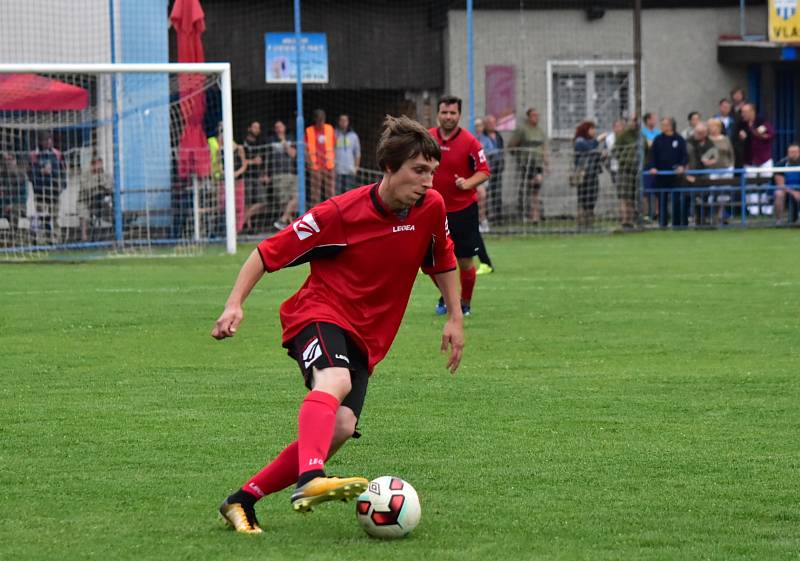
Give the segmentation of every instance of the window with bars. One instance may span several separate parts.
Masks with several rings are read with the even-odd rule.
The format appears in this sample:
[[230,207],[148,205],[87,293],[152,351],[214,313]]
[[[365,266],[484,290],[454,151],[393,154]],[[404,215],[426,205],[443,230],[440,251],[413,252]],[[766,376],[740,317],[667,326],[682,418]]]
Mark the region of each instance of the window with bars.
[[634,106],[633,65],[625,62],[616,63],[578,62],[563,63],[559,62],[549,62],[549,118],[550,136],[557,138],[571,138],[577,125],[585,119],[594,120],[598,125],[598,131],[610,131],[615,120],[629,115]]

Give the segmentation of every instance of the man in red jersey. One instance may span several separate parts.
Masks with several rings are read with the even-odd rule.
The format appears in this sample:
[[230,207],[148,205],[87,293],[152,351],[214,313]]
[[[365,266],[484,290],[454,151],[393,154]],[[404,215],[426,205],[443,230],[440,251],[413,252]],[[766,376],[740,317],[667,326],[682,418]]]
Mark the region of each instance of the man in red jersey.
[[[489,179],[490,172],[482,145],[470,132],[459,127],[462,100],[454,96],[443,96],[438,103],[438,127],[429,130],[440,146],[442,158],[434,176],[434,189],[440,192],[445,201],[451,236],[453,240],[460,273],[462,313],[469,316],[471,310],[471,301],[476,279],[474,258],[482,244],[479,228],[479,214],[476,191],[476,187]],[[447,313],[448,309],[444,298],[440,298],[435,312],[440,315]]]
[[358,437],[356,425],[365,400],[369,376],[388,351],[400,325],[419,267],[435,278],[451,310],[441,338],[441,351],[450,350],[447,366],[454,373],[460,364],[463,343],[463,316],[458,303],[458,285],[453,245],[448,234],[445,205],[440,194],[432,189],[433,174],[440,158],[439,146],[422,125],[405,117],[387,119],[377,149],[377,162],[385,174],[380,182],[357,188],[319,204],[276,235],[260,243],[244,264],[223,310],[211,333],[217,339],[234,336],[243,317],[242,304],[263,274],[310,261],[310,273],[300,290],[280,306],[283,345],[298,363],[309,391],[299,409],[297,439],[220,506],[221,516],[239,533],[261,533],[253,505],[260,499],[296,483],[291,500],[294,511],[305,512],[320,502],[353,498],[365,490],[368,482],[364,477],[338,478],[325,476],[324,463],[351,437]]

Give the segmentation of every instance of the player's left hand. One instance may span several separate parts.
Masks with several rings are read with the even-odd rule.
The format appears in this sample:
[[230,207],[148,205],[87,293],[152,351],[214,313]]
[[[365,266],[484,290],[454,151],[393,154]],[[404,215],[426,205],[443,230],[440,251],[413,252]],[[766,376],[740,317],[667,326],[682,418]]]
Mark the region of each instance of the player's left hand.
[[448,320],[445,324],[442,337],[441,352],[447,352],[449,347],[450,351],[447,368],[451,373],[455,373],[460,363],[464,345],[463,321],[459,320]]
[[466,179],[457,175],[455,175],[455,184],[457,188],[461,190],[465,190]]

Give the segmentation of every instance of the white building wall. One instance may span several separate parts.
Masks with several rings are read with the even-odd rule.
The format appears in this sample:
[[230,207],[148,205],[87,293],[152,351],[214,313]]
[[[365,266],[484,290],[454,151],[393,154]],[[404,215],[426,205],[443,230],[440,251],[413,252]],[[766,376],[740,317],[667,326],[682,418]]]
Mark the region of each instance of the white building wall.
[[[607,10],[601,19],[588,21],[584,10],[481,10],[474,12],[475,116],[485,114],[485,66],[490,65],[513,65],[516,70],[516,108],[518,120],[522,119],[526,108],[533,105],[539,109],[541,125],[547,130],[548,85],[547,66],[549,61],[633,60],[633,10]],[[643,110],[675,117],[681,130],[685,125],[687,112],[697,110],[707,117],[717,112],[719,98],[727,96],[733,85],[747,86],[746,66],[723,66],[717,62],[717,43],[719,35],[739,34],[739,9],[734,7],[722,9],[701,8],[644,10],[642,24],[643,46]],[[545,216],[569,216],[575,213],[575,194],[567,185],[573,159],[570,138],[551,143],[551,169],[542,189]],[[467,99],[468,90],[466,76],[466,12],[449,11],[449,26],[445,39],[445,91]],[[514,174],[514,159],[508,156],[502,186],[504,206],[513,212],[519,187]],[[613,214],[618,204],[609,174],[603,173],[600,178],[600,196],[595,212]],[[766,30],[766,8],[748,8],[748,33]]]
[[[608,10],[600,20],[588,21],[583,10],[509,11],[486,10],[474,12],[474,43],[476,115],[484,114],[484,78],[486,65],[497,64],[514,65],[517,71],[517,112],[520,116],[528,106],[536,106],[545,118],[547,103],[547,62],[560,60],[633,59],[632,34],[632,10]],[[642,23],[643,45],[643,84],[644,110],[672,116],[682,125],[689,111],[698,110],[706,117],[716,112],[718,102],[736,83],[746,87],[746,67],[721,66],[717,61],[717,42],[720,35],[736,34],[739,30],[739,9],[733,8],[672,9],[644,10]],[[446,91],[466,98],[466,12],[449,11],[449,26],[446,42]],[[759,7],[748,10],[750,21],[762,19],[766,30],[766,8]]]
[[1,0],[0,5],[0,62],[11,63],[57,63],[78,62],[93,63],[110,62],[109,0],[76,0],[64,1],[42,0]]

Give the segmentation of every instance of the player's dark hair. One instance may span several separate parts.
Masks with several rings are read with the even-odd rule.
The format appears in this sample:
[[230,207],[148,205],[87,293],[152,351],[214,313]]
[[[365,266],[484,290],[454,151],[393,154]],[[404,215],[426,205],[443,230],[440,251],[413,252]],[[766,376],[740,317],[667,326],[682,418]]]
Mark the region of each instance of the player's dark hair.
[[439,98],[437,106],[437,110],[440,109],[443,104],[448,105],[457,104],[459,113],[461,113],[462,109],[462,101],[459,97],[451,95],[446,95]]
[[415,158],[421,154],[428,160],[441,161],[441,153],[439,145],[423,125],[405,116],[395,117],[386,115],[383,125],[383,130],[377,145],[376,156],[379,168],[383,171],[397,172],[406,160]]

